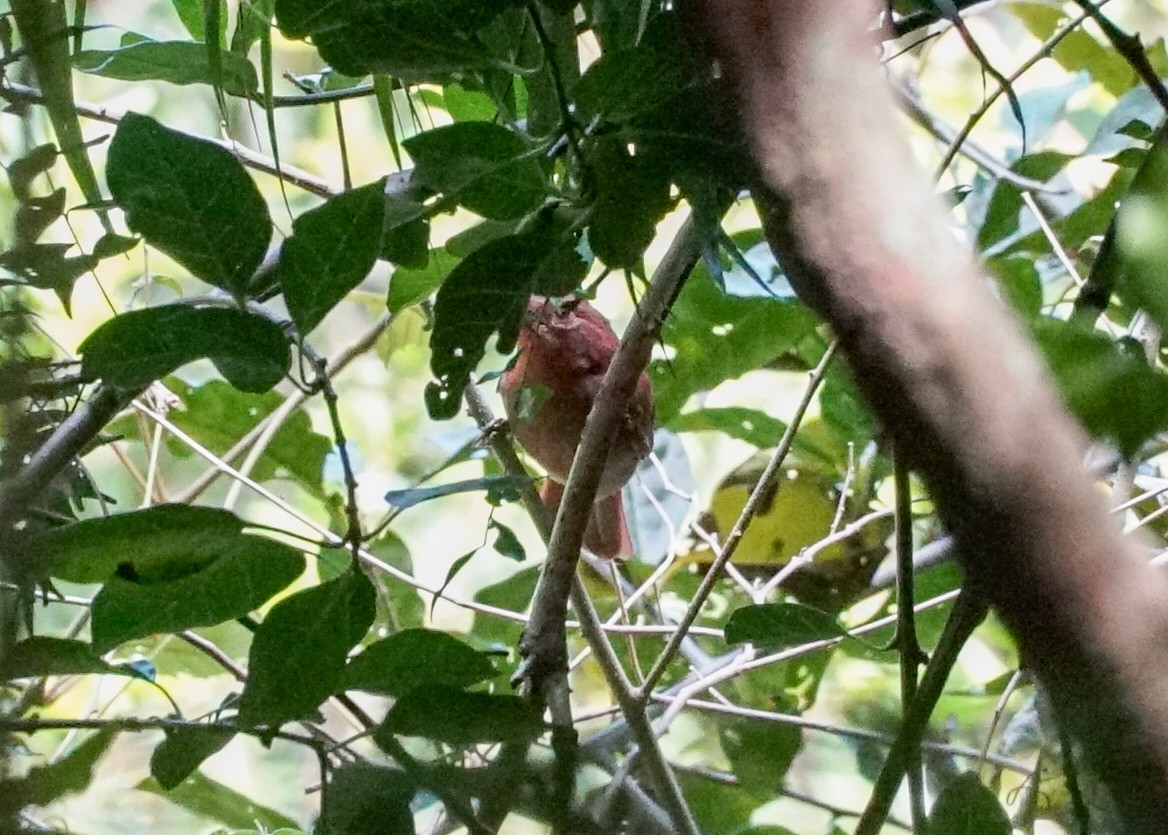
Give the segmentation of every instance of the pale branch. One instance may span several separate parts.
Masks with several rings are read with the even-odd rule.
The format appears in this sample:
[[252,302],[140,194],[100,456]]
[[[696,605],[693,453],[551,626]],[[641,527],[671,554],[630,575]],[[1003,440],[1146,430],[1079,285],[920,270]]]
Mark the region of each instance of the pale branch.
[[879,12],[877,3],[822,4],[815,0],[693,1],[695,36],[711,44],[726,79],[736,91],[741,117],[759,170],[754,191],[769,239],[796,291],[832,324],[865,398],[891,438],[928,484],[942,520],[953,534],[971,589],[986,598],[1013,633],[1026,662],[1048,689],[1058,717],[1070,728],[1092,770],[1110,791],[1130,833],[1159,833],[1168,809],[1168,579],[1149,567],[1136,545],[1122,537],[1080,462],[1088,439],[1068,415],[1037,352],[948,227],[945,210],[912,159],[876,55],[869,25]]

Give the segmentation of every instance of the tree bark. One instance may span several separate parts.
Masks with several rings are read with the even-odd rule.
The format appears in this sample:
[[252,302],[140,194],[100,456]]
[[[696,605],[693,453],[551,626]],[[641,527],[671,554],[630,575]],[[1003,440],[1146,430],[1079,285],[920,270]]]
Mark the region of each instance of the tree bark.
[[733,89],[758,170],[756,196],[771,244],[798,292],[834,326],[858,384],[896,446],[925,480],[956,542],[969,583],[986,597],[1015,636],[1024,660],[1047,687],[1059,718],[1073,734],[1094,773],[1106,784],[1129,832],[1168,832],[1168,583],[1121,534],[1080,463],[1088,440],[1061,404],[1038,353],[949,228],[945,209],[912,159],[878,60],[877,3],[810,0],[692,0],[689,12]]

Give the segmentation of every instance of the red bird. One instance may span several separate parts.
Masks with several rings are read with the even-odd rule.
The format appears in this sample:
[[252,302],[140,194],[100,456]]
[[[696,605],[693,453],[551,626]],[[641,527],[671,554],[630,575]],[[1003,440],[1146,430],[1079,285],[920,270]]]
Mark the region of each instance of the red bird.
[[[551,510],[557,509],[585,423],[606,372],[620,343],[608,320],[585,301],[572,299],[557,303],[540,296],[532,296],[517,342],[518,358],[501,377],[500,389],[513,434],[526,451],[549,473],[540,495]],[[627,558],[632,552],[620,491],[653,446],[654,410],[650,379],[642,372],[627,411],[613,439],[583,544],[590,550],[604,558]]]

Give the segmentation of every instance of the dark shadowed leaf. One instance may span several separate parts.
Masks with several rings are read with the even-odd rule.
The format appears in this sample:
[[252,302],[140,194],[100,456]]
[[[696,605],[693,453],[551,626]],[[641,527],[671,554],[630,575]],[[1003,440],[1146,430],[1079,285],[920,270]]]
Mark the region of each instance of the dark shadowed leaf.
[[266,206],[254,182],[224,147],[164,127],[150,117],[129,113],[121,122],[108,151],[107,180],[115,201],[125,211],[128,226],[206,282],[240,295],[266,252],[273,231]]
[[151,774],[163,789],[169,790],[178,786],[208,758],[226,746],[236,734],[233,729],[208,725],[199,726],[185,725],[176,725],[165,729],[165,739],[155,748],[150,761]]
[[747,720],[731,720],[719,724],[718,732],[722,748],[740,785],[763,800],[772,798],[783,784],[784,778],[802,743],[802,730],[798,726]]
[[287,597],[271,609],[256,633],[249,658],[249,677],[240,700],[239,722],[249,726],[264,724],[273,727],[313,713],[323,700],[344,688],[346,659],[349,651],[364,635],[374,620],[376,606],[375,593],[370,581],[359,569],[351,568],[347,573],[336,579]]
[[981,783],[975,773],[967,772],[956,777],[942,790],[929,814],[927,830],[927,835],[1009,835],[1013,830],[1008,817],[994,794]]
[[23,807],[29,805],[44,806],[59,798],[86,790],[92,781],[95,767],[116,735],[114,727],[106,727],[90,736],[71,750],[63,757],[50,764],[35,767],[23,778],[10,781],[0,786],[0,815],[7,819]]
[[293,234],[281,248],[278,273],[289,311],[301,334],[306,336],[336,304],[365,279],[381,251],[384,213],[384,179],[329,199],[326,203],[299,216],[293,223]]
[[816,641],[843,636],[845,632],[832,615],[812,607],[797,603],[776,603],[742,607],[733,612],[725,627],[725,639],[728,644],[750,643],[775,651]]
[[0,670],[0,678],[7,679],[56,675],[110,674],[137,677],[132,670],[109,663],[100,658],[89,644],[83,641],[43,636],[32,636],[14,644],[4,657],[4,663]]
[[594,252],[606,265],[615,269],[638,268],[644,252],[654,237],[657,223],[672,205],[669,176],[659,161],[631,155],[622,142],[614,138],[598,144],[590,160],[597,180],[597,192],[588,233],[588,241]]
[[545,260],[555,255],[559,242],[549,226],[537,221],[528,231],[489,242],[460,262],[446,279],[438,293],[434,308],[435,324],[431,337],[431,368],[437,380],[426,388],[426,403],[431,416],[437,419],[448,419],[458,412],[463,391],[471,373],[484,356],[488,339],[498,332],[497,348],[501,353],[513,350],[529,295],[535,290],[538,274]]
[[547,193],[538,157],[519,134],[503,126],[485,122],[462,122],[424,132],[402,143],[416,164],[413,176],[415,181],[452,198],[467,208],[485,217],[503,220],[517,218],[537,208]]
[[489,679],[495,675],[494,667],[486,656],[446,633],[424,629],[407,629],[372,644],[349,662],[346,673],[346,688],[399,696],[414,689],[441,686],[461,688]]
[[467,692],[460,689],[445,686],[411,691],[397,701],[374,734],[375,741],[383,735],[418,736],[456,745],[490,742],[529,741],[539,736],[544,727],[542,718],[526,700],[517,696]]
[[238,389],[249,392],[264,392],[276,385],[288,371],[291,362],[288,342],[282,329],[270,320],[234,308],[197,308],[181,303],[132,311],[108,320],[84,340],[78,350],[83,356],[83,374],[89,379],[101,379],[108,384],[128,388],[139,388],[165,376],[189,362],[203,358],[209,358],[229,382]]
[[322,805],[326,815],[319,824],[319,832],[349,835],[413,835],[415,828],[410,802],[417,790],[415,782],[402,770],[365,763],[348,763],[335,770],[324,789],[325,796]]
[[297,39],[311,38],[325,61],[341,72],[358,77],[371,73],[382,73],[406,80],[440,80],[449,73],[490,67],[497,61],[475,34],[502,12],[519,4],[519,0],[429,0],[425,2],[351,3],[322,4],[315,0],[277,0],[275,8],[278,25],[285,36]]

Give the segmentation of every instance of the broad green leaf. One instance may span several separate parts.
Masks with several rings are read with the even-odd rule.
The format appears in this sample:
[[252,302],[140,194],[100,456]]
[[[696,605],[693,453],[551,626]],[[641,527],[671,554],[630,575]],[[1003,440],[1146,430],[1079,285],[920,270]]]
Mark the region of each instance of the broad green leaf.
[[1119,345],[1103,334],[1049,318],[1041,318],[1035,324],[1037,338],[1054,375],[1067,406],[1093,435],[1114,440],[1126,456],[1134,453],[1144,441],[1168,425],[1168,375],[1149,366],[1138,345]]
[[[387,574],[379,574],[381,581],[381,593],[380,598],[386,610],[384,613],[392,628],[399,630],[419,626],[424,622],[425,609],[422,599],[417,589],[405,582]],[[408,575],[413,576],[413,566],[410,554],[404,542],[395,533],[387,532],[382,538],[369,546],[371,551],[377,558]]]
[[367,763],[349,762],[334,771],[325,786],[322,807],[325,815],[318,824],[318,832],[349,835],[411,835],[416,831],[410,803],[418,789],[414,779],[401,770]]
[[64,796],[84,791],[88,788],[94,776],[94,770],[115,736],[117,731],[112,727],[106,727],[91,735],[65,755],[54,762],[32,768],[25,777],[5,782],[0,781],[0,819],[11,820],[11,816],[27,805],[44,806]]
[[844,636],[845,632],[834,617],[820,610],[798,603],[777,603],[747,606],[734,610],[725,626],[725,639],[728,644],[751,643],[765,648],[769,651],[776,651],[817,641]]
[[[442,686],[462,688],[494,677],[496,670],[487,657],[451,635],[427,629],[407,629],[369,645],[347,664],[345,688],[398,696],[415,689]],[[426,659],[421,665],[418,659]]]
[[155,748],[150,761],[151,775],[163,789],[168,791],[177,787],[198,768],[203,761],[223,748],[234,738],[235,731],[230,728],[208,725],[177,725],[163,729],[166,737]]
[[[180,398],[180,407],[171,410],[168,416],[174,424],[216,454],[224,454],[284,402],[285,398],[275,392],[252,394],[239,391],[222,380],[211,380],[193,388],[173,377],[166,379],[166,386]],[[298,409],[282,421],[250,472],[251,477],[260,482],[280,477],[292,477],[312,494],[320,495],[324,462],[333,445],[332,440],[314,431],[310,415]],[[175,456],[188,457],[195,454],[177,438],[168,438],[168,448]]]
[[1026,321],[1032,320],[1040,314],[1043,301],[1043,293],[1041,280],[1033,259],[1023,256],[987,259],[986,266],[995,276],[1002,298]]
[[279,258],[278,275],[289,311],[301,335],[306,337],[333,307],[366,278],[381,251],[384,214],[384,179],[329,199],[322,205],[303,214],[294,221],[292,236],[284,242]]
[[133,670],[107,662],[95,654],[91,646],[84,641],[43,636],[32,636],[15,643],[4,656],[4,663],[0,670],[0,679],[9,679],[55,675],[112,674],[136,677]]
[[231,384],[242,391],[257,393],[269,390],[279,382],[289,370],[291,361],[288,341],[282,329],[270,320],[233,308],[198,308],[183,304],[172,304],[132,311],[107,320],[84,340],[78,350],[82,355],[82,374],[87,379],[101,379],[108,384],[131,389],[142,387],[197,359],[209,358]]
[[387,308],[392,313],[396,313],[427,298],[436,290],[459,263],[459,259],[449,254],[443,249],[436,249],[429,252],[428,262],[424,267],[416,268],[397,267],[390,279],[387,301]]
[[529,702],[518,696],[468,692],[447,685],[412,690],[397,700],[383,722],[374,732],[374,741],[389,735],[418,736],[455,745],[464,745],[491,742],[530,741],[539,736],[544,728],[542,718]]
[[645,250],[653,240],[657,224],[672,205],[669,176],[660,161],[631,155],[621,142],[614,138],[598,143],[589,160],[597,181],[596,192],[588,233],[588,241],[593,251],[606,265],[615,269],[633,269],[639,266]]
[[1168,282],[1165,271],[1168,266],[1168,156],[1168,127],[1162,126],[1134,178],[1115,219],[1118,266],[1124,286],[1162,328],[1168,323]]
[[[227,510],[187,505],[167,504],[106,517],[83,520],[48,530],[31,538],[27,545],[27,551],[42,553],[55,567],[51,576],[74,583],[100,583],[111,577],[121,563],[133,560],[139,573],[151,577],[163,574],[163,565],[175,570],[177,554],[186,554],[188,561],[178,567],[180,572],[193,571],[205,566],[216,557],[203,549],[217,543],[230,542],[243,535],[245,522]],[[150,562],[156,559],[160,563],[157,571]]]
[[419,487],[402,490],[389,491],[385,496],[386,502],[400,511],[429,500],[466,492],[474,492],[493,489],[501,489],[511,491],[519,490],[531,480],[521,476],[485,476],[482,477],[429,487]]
[[519,4],[519,0],[431,0],[421,3],[340,3],[322,5],[314,0],[276,0],[275,11],[280,29],[287,38],[300,39],[310,37],[326,63],[344,73],[358,77],[373,73],[381,73],[408,81],[443,81],[448,74],[493,66],[497,61],[475,34],[502,12]]
[[157,795],[193,813],[213,820],[233,829],[253,831],[258,824],[260,831],[274,835],[276,831],[289,830],[295,832],[300,831],[295,821],[195,771],[174,789],[166,790],[153,777],[145,779],[133,788]]
[[786,423],[759,410],[741,407],[699,408],[679,415],[669,421],[668,428],[676,432],[720,431],[730,437],[745,441],[759,448],[774,447],[785,431]]
[[669,423],[693,394],[713,388],[722,382],[764,365],[785,352],[815,329],[817,322],[810,310],[796,301],[778,300],[767,297],[737,298],[724,294],[700,264],[687,282],[662,331],[662,339],[673,354],[668,361],[658,360],[650,365],[649,372],[654,388],[658,419],[661,423]]
[[[170,0],[177,15],[188,32],[195,41],[205,41],[205,8],[208,0]],[[219,8],[218,15],[219,30],[216,34],[220,43],[226,43],[227,15],[226,0],[215,0]]]
[[[983,222],[978,234],[978,245],[983,251],[1019,230],[1020,214],[1025,205],[1017,185],[1003,180],[999,180],[988,204]],[[1071,158],[1066,155],[1051,151],[1033,154],[1023,157],[1012,164],[1010,169],[1016,174],[1043,182],[1050,180],[1067,165]]]
[[526,552],[518,538],[512,529],[496,520],[492,519],[489,524],[490,529],[494,531],[496,535],[493,545],[495,551],[501,555],[510,559],[521,562],[526,559]]
[[115,201],[125,212],[129,227],[205,281],[240,296],[267,250],[273,228],[265,204],[256,186],[237,160],[222,146],[164,127],[150,117],[129,113],[121,121],[110,146],[106,175]]
[[712,781],[689,771],[679,771],[677,776],[685,797],[703,835],[738,835],[748,828],[752,814],[759,805],[757,797],[742,786]]
[[137,558],[129,554],[95,596],[92,607],[92,635],[95,649],[104,652],[130,640],[156,633],[170,633],[201,626],[209,626],[250,613],[294,581],[304,570],[304,556],[290,546],[262,537],[244,534],[215,539],[203,536],[196,551],[187,543],[168,553],[149,553],[139,570]]
[[258,90],[258,81],[254,66],[245,57],[229,52],[222,53],[221,75],[218,80],[210,62],[205,44],[187,41],[141,41],[121,48],[106,50],[85,50],[72,57],[75,68],[86,73],[126,81],[158,80],[180,85],[221,83],[224,91],[232,95],[247,96],[254,95]]
[[[537,566],[522,570],[505,579],[481,589],[475,594],[474,601],[490,606],[512,611],[523,612],[529,606],[541,569]],[[513,647],[518,640],[521,628],[521,624],[484,614],[476,614],[473,635],[480,640],[488,642],[493,641],[508,647]]]
[[340,577],[287,597],[271,609],[256,633],[249,659],[249,677],[239,703],[239,722],[247,726],[265,725],[275,728],[288,721],[311,715],[325,699],[344,688],[346,659],[349,651],[364,635],[374,620],[376,603],[374,589],[366,576],[355,567]]
[[430,130],[406,140],[403,144],[415,163],[413,177],[415,181],[452,198],[465,207],[487,218],[506,220],[519,217],[537,208],[548,193],[539,163],[539,158],[519,134],[503,126],[485,122],[462,122]]
[[740,785],[763,800],[772,798],[782,787],[786,773],[802,745],[802,730],[799,726],[741,719],[719,722],[718,731],[721,746]]
[[968,772],[955,777],[939,794],[929,815],[926,829],[927,835],[1010,835],[1013,831],[1010,821],[994,793],[981,784],[976,773]]

